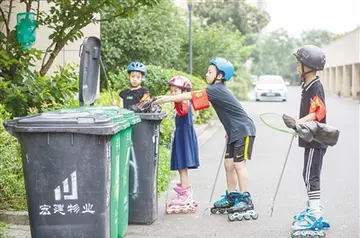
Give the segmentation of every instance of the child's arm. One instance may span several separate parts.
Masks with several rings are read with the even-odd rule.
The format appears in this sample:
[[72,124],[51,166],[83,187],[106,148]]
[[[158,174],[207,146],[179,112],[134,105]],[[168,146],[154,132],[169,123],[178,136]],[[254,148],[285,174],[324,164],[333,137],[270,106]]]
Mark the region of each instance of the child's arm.
[[119,99],[120,107],[124,108],[122,107],[124,107],[123,99],[125,95],[124,96],[125,90],[124,90],[120,92],[119,95]]
[[121,107],[122,109],[123,105],[123,100],[119,95],[119,107]]
[[176,102],[180,102],[188,100],[191,100],[192,102],[193,107],[196,111],[208,108],[210,106],[208,94],[206,89],[204,89],[200,91],[189,92],[171,96],[160,96],[154,101],[157,103],[163,103]]
[[322,88],[317,88],[319,89],[314,90],[314,94],[311,100],[312,100],[309,111],[309,114],[306,116],[297,120],[296,123],[299,124],[304,123],[310,121],[321,121],[326,115],[327,111],[326,106],[324,102],[325,100],[324,93]]
[[181,116],[179,117],[186,116],[188,114],[189,106],[189,101],[184,101],[180,102],[175,102],[175,108],[177,115]]

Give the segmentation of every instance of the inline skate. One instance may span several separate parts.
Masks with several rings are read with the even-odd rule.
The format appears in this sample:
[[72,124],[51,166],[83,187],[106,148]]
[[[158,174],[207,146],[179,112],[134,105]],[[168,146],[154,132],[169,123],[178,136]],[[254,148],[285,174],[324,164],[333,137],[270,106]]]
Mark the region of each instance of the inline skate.
[[193,199],[193,192],[191,187],[186,188],[182,188],[178,183],[177,186],[172,189],[174,189],[176,193],[175,195],[172,199],[167,205],[166,210],[167,214],[179,214],[181,213],[185,214],[190,213],[195,213],[197,210],[198,205]]
[[[322,216],[321,215],[317,217],[315,215],[313,210],[309,208],[307,208],[305,212],[300,213],[299,215],[295,216],[297,220],[293,223],[292,227],[293,231],[292,230],[291,237],[294,238],[323,238],[327,236],[323,230],[325,229],[329,229],[330,226],[328,222],[324,221]],[[321,211],[318,212],[321,213]]]
[[[313,212],[311,208],[310,207],[309,201],[307,201],[305,210],[296,215],[293,216],[293,220],[292,224],[294,225],[296,222],[301,221],[303,220],[304,216],[308,214]],[[323,228],[321,229],[330,229],[330,224],[326,221],[323,218],[322,220],[323,225],[322,223]],[[323,209],[323,208],[320,204],[319,208],[319,212],[322,213]]]
[[225,214],[223,213],[228,212],[228,209],[235,205],[239,200],[240,198],[240,193],[238,192],[230,192],[230,194],[227,190],[224,196],[223,194],[220,199],[214,203],[213,207],[211,209],[211,213],[213,214],[217,214],[218,212],[221,214]]
[[253,202],[252,202],[250,194],[247,192],[240,194],[240,198],[238,203],[237,203],[228,210],[229,215],[228,216],[229,221],[233,221],[238,220],[238,221],[254,219],[255,221],[258,217],[258,214],[255,212]]

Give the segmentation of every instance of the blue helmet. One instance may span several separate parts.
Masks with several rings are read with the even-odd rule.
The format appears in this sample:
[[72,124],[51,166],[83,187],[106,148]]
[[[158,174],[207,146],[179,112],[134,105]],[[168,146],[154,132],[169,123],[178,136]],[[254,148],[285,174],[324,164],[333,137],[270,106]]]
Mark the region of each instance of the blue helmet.
[[234,73],[234,68],[233,64],[229,61],[223,58],[219,57],[215,58],[210,61],[210,64],[215,65],[220,72],[224,74],[223,75],[226,82],[227,81],[231,79]]
[[138,71],[144,73],[142,74],[146,74],[147,70],[145,65],[143,63],[139,62],[131,62],[128,66],[127,71],[128,69],[128,72],[134,71]]

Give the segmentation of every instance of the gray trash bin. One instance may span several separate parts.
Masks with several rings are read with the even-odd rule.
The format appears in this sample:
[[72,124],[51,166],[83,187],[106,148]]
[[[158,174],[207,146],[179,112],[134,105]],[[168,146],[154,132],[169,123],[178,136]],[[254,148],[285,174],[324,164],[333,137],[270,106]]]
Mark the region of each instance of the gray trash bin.
[[110,222],[112,218],[110,214],[111,163],[117,159],[111,148],[117,145],[121,129],[121,125],[117,123],[109,116],[98,114],[92,114],[86,111],[60,110],[5,122],[4,125],[11,134],[17,137],[21,146],[23,161],[23,168],[32,238],[60,238],[64,237],[79,238],[110,238]]
[[140,117],[142,121],[134,126],[132,134],[133,146],[130,171],[129,212],[129,224],[151,224],[157,219],[158,215],[157,181],[158,173],[158,153],[160,130],[160,124],[163,118],[167,116],[166,112],[160,113],[135,113]]

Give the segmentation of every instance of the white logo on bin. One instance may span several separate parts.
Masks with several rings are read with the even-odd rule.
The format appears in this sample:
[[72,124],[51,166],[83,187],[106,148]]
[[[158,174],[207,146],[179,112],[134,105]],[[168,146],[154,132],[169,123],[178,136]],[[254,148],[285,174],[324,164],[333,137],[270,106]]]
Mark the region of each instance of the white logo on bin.
[[67,178],[62,182],[63,192],[64,194],[61,193],[61,189],[60,186],[57,186],[54,190],[55,196],[55,200],[58,201],[62,199],[62,194],[64,200],[77,200],[78,198],[77,176],[77,175],[76,171],[74,171],[70,176],[71,191],[70,192],[69,185],[69,178]]

